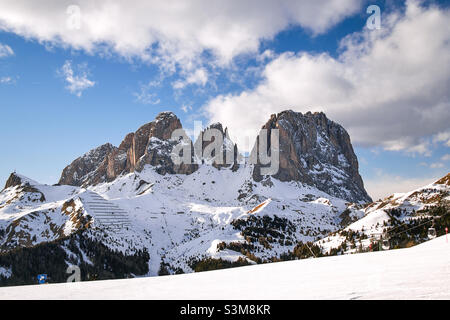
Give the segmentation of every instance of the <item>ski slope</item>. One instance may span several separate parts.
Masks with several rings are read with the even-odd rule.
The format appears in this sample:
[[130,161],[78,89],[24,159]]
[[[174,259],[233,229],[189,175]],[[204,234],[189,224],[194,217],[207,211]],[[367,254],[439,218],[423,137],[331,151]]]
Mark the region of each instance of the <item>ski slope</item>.
[[220,300],[295,299],[450,299],[450,245],[443,236],[409,249],[405,249],[368,253],[259,265],[199,273],[160,277],[58,284],[0,288],[0,299],[176,299],[216,299]]

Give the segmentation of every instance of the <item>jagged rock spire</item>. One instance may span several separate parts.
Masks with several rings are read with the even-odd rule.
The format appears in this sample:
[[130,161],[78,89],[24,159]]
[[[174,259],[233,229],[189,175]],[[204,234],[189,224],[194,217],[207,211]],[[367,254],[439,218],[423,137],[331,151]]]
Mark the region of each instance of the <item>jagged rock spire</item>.
[[[184,165],[176,166],[171,162],[170,153],[174,143],[168,143],[173,131],[182,128],[181,122],[173,112],[162,112],[156,116],[155,120],[140,127],[136,132],[130,133],[126,136],[118,148],[108,144],[102,146],[93,150],[81,157],[77,159],[70,165],[64,169],[59,184],[65,184],[78,186],[87,185],[94,185],[102,182],[114,180],[119,175],[142,170],[146,164],[158,166],[160,174],[172,173],[189,174],[197,170],[197,165]],[[160,147],[162,152],[157,152]]]
[[[224,129],[222,123],[213,123],[201,132],[197,138],[194,145],[197,159],[201,159],[202,162],[211,163],[211,165],[218,169],[225,168],[230,168],[235,172],[239,167],[239,160],[240,156],[239,154],[237,145],[233,143],[228,133],[228,128]],[[205,138],[205,132],[211,129],[215,129],[219,132],[222,137],[222,163],[218,163],[214,160],[215,154],[215,150],[213,150],[211,155],[204,155],[205,150],[210,144],[214,142],[215,138],[214,137],[210,140]]]
[[[358,162],[348,134],[343,127],[328,119],[324,113],[299,113],[288,110],[271,116],[262,129],[279,129],[279,165],[279,171],[272,177],[281,181],[296,181],[312,186],[329,194],[354,202],[367,202],[371,200],[364,188],[363,182],[359,173]],[[79,186],[93,185],[107,181],[112,181],[120,175],[143,170],[146,165],[153,166],[159,174],[191,174],[199,168],[194,159],[194,150],[201,150],[201,154],[211,142],[197,139],[194,147],[192,143],[191,164],[176,165],[172,162],[171,153],[177,141],[170,141],[173,130],[182,129],[181,121],[171,112],[162,112],[151,122],[144,125],[134,132],[127,135],[118,148],[107,144],[93,150],[76,160],[64,170],[59,183]],[[234,151],[232,164],[225,162],[224,164],[210,163],[218,169],[226,167],[236,171],[239,167],[238,148],[229,137],[227,128],[224,129],[222,124],[216,123],[209,126],[222,134],[224,159],[226,159],[226,149]],[[261,165],[256,163],[252,173],[254,181],[262,181]],[[270,150],[270,138],[268,138],[268,147]],[[258,150],[256,144],[253,150]],[[208,162],[208,158],[201,161]]]

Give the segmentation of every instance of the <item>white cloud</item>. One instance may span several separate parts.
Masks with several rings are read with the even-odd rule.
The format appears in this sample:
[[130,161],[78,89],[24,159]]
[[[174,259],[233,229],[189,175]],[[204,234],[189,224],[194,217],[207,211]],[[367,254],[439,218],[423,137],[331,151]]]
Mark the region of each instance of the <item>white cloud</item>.
[[436,176],[433,178],[411,178],[388,174],[380,171],[376,177],[369,179],[365,179],[364,184],[367,191],[374,201],[379,199],[383,199],[395,193],[399,193],[412,191],[416,189],[427,185],[436,181],[442,177],[440,176]]
[[66,89],[73,94],[80,97],[85,90],[94,86],[95,82],[88,79],[89,71],[87,68],[87,64],[81,64],[76,67],[74,72],[71,61],[67,60],[62,67],[58,72],[59,75],[63,76],[66,83]]
[[426,185],[438,180],[440,178],[436,177],[435,179],[420,179],[404,178],[397,176],[386,176],[382,179],[378,179],[374,180],[368,179],[365,180],[365,187],[371,197],[375,200],[382,199],[391,195],[395,193],[408,192]]
[[[236,95],[221,95],[211,100],[205,107],[211,122],[221,122],[229,128],[233,139],[240,145],[244,142],[237,135],[248,135],[252,142],[258,130],[268,119],[271,114],[287,109],[303,112],[310,111],[324,111],[332,119],[344,125],[357,145],[364,146],[379,146],[389,150],[405,151],[430,155],[430,142],[428,137],[446,130],[450,121],[450,97],[447,92],[450,84],[450,62],[450,12],[433,6],[423,7],[416,1],[407,1],[406,12],[383,15],[381,30],[364,30],[349,36],[341,42],[341,55],[336,59],[326,54],[285,53],[270,62],[264,70],[262,82],[255,88]],[[439,139],[450,138],[443,134]]]
[[431,163],[430,166],[430,168],[435,169],[440,168],[444,168],[444,164],[439,162],[434,162],[436,163]]
[[0,43],[0,58],[2,58],[14,55],[14,51],[11,48],[11,47],[5,44]]
[[257,56],[257,61],[262,62],[264,62],[268,60],[271,60],[276,57],[276,53],[274,51],[267,49],[262,53]]
[[174,90],[175,89],[183,89],[185,86],[194,84],[199,85],[204,87],[206,84],[208,80],[208,73],[206,69],[204,68],[200,68],[187,75],[185,80],[178,80],[173,83]]
[[424,156],[430,157],[432,154],[430,147],[429,139],[424,139],[416,138],[416,139],[409,137],[401,137],[401,138],[388,141],[384,141],[381,144],[385,150],[390,151],[404,151],[408,154],[413,156],[416,154],[420,154]]
[[[11,47],[8,45],[0,43],[0,58],[5,58],[11,56],[12,56],[15,54]],[[7,84],[12,84],[16,83],[16,79],[10,76],[4,76],[0,77],[0,84],[4,84],[9,85]]]
[[0,84],[5,84],[10,85],[8,84],[13,84],[17,81],[15,79],[9,76],[5,76],[0,78]]
[[444,163],[443,162],[447,161],[449,161],[450,159],[450,154],[443,155],[440,159],[441,162],[434,162],[430,163],[424,162],[419,163],[420,166],[427,167],[433,169],[440,169],[446,167]]
[[181,110],[182,108],[183,112],[188,113],[190,111],[192,111],[192,107],[187,105],[182,105]]
[[152,81],[145,85],[140,85],[139,91],[132,94],[136,97],[136,101],[141,103],[144,104],[148,104],[155,105],[160,103],[160,99],[158,98],[157,94],[153,92],[153,88],[161,85],[159,81]]
[[433,142],[437,143],[438,142],[445,143],[443,144],[450,148],[450,130],[448,130],[446,131],[440,132],[436,134],[433,138]]
[[[116,53],[124,57],[132,59],[136,57],[143,60],[156,63],[164,68],[173,70],[177,65],[185,70],[195,70],[202,61],[202,53],[211,52],[216,63],[227,64],[237,55],[258,51],[260,40],[271,38],[282,30],[293,25],[299,25],[316,35],[324,32],[347,17],[361,10],[362,0],[285,0],[281,1],[263,0],[231,1],[213,0],[178,0],[158,1],[136,0],[131,1],[105,0],[92,1],[88,0],[42,0],[38,2],[31,0],[0,1],[0,30],[13,32],[22,36],[53,44],[79,49],[94,53],[103,50]],[[69,28],[69,19],[73,19],[74,10],[71,17],[66,11],[70,4],[80,7],[79,28]]]

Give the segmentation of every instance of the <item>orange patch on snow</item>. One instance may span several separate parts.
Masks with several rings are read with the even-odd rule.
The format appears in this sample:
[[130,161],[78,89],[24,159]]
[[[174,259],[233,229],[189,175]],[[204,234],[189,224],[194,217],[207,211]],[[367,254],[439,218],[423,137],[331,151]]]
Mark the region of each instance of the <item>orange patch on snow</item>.
[[269,200],[267,200],[260,204],[251,210],[247,212],[250,213],[254,213],[264,206],[270,202],[270,198]]

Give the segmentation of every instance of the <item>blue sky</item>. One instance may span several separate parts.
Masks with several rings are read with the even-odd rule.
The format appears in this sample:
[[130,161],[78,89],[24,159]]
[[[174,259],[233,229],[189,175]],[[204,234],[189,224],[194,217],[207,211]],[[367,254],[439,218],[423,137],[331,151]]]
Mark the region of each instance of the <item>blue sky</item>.
[[[31,0],[0,4],[0,148],[3,152],[0,163],[0,181],[5,181],[13,169],[43,183],[56,183],[63,168],[73,160],[91,149],[107,142],[119,145],[125,135],[152,120],[161,111],[169,110],[176,113],[186,128],[193,128],[194,119],[205,123],[220,121],[230,128],[230,134],[254,134],[271,114],[288,108],[297,111],[322,111],[349,130],[360,164],[360,171],[369,192],[374,198],[415,188],[449,172],[450,154],[449,96],[450,72],[448,55],[450,31],[449,1],[323,1],[319,7],[307,2],[280,2],[281,10],[271,1],[227,4],[196,2],[170,10],[163,6],[136,1],[134,9],[119,1],[113,8],[83,1],[43,1],[38,9]],[[381,7],[381,30],[367,30],[367,8],[371,3]],[[80,9],[80,29],[69,29],[65,23],[72,15],[66,10],[71,4]],[[152,18],[141,14],[146,10],[155,14]]]

